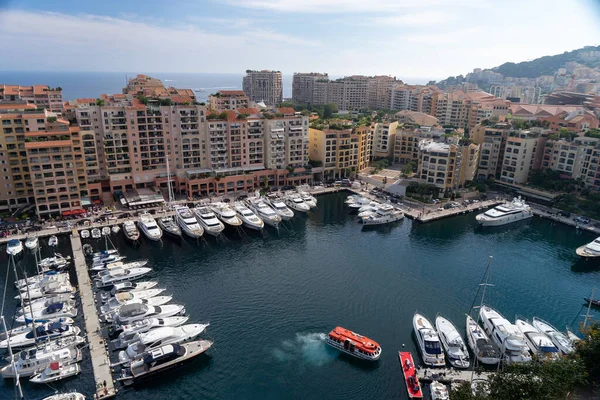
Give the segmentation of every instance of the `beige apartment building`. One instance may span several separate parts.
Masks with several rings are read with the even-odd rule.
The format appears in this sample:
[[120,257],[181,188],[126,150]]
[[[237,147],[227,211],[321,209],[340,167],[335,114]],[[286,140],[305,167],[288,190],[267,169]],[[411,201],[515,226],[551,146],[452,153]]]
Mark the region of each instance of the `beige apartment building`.
[[396,132],[398,125],[398,121],[393,122],[377,123],[371,124],[371,134],[373,139],[372,152],[372,157],[392,157],[394,153],[395,140],[396,136]]
[[405,110],[416,112],[421,112],[427,114],[431,114],[432,106],[432,94],[440,91],[434,87],[414,85],[394,84],[388,92],[387,109],[400,111]]
[[471,129],[484,120],[493,117],[498,117],[505,116],[509,111],[510,102],[499,99],[487,93],[478,91],[466,93],[462,91],[456,91],[449,93],[437,92],[432,95],[432,102],[431,115],[435,116],[441,125],[448,125],[456,128]]
[[473,142],[481,146],[478,170],[478,179],[496,178],[500,176],[502,169],[502,165],[506,145],[506,141],[511,125],[504,123],[500,123],[493,126],[476,125],[470,132],[470,137]]
[[240,108],[244,108],[246,109],[250,107],[249,97],[242,91],[236,90],[223,90],[216,92],[218,93],[209,96],[209,107],[211,110],[215,110],[219,112],[229,110],[235,110]]
[[43,108],[55,113],[62,113],[63,111],[62,88],[51,88],[46,85],[41,85],[25,86],[0,84],[0,103],[5,102],[18,102],[22,101],[28,103],[34,104],[39,108]]
[[533,130],[510,131],[506,140],[505,151],[501,168],[500,180],[510,183],[521,184],[527,183],[531,172],[535,169],[539,169],[542,164],[542,160],[545,152],[545,144],[547,137],[542,129],[531,129]]
[[182,104],[186,103],[191,104],[196,102],[196,98],[192,89],[179,89],[171,86],[167,87],[158,79],[145,75],[140,74],[133,78],[129,79],[127,86],[123,90],[123,94],[137,95],[141,95],[146,97],[155,99],[156,101],[165,100],[169,100],[177,104]]
[[369,78],[367,87],[368,107],[374,109],[388,109],[390,101],[389,102],[391,87],[398,83],[395,77],[389,76],[375,76]]
[[416,128],[412,125],[409,124],[405,125],[398,125],[396,133],[394,148],[394,157],[393,162],[404,165],[410,162],[419,162],[419,144],[422,140],[431,139],[434,141],[440,141],[440,139],[445,132],[444,130],[437,129],[430,127],[424,127]]
[[282,90],[282,75],[280,71],[275,71],[267,70],[257,71],[247,70],[246,75],[243,79],[243,91],[251,101],[258,102],[264,102],[266,105],[275,106],[279,105],[283,101]]
[[466,182],[474,179],[477,171],[477,161],[479,154],[479,145],[472,143],[464,142],[457,137],[451,139],[450,143],[435,142],[431,139],[425,139],[420,141],[419,146],[419,158],[417,174],[416,176],[421,180],[426,183],[432,184],[444,190],[455,189],[463,186]]
[[327,129],[323,130],[309,129],[309,152],[310,160],[322,161],[323,175],[323,179],[333,179],[349,177],[361,170],[364,165],[367,155],[363,153],[367,151],[368,135],[368,130],[358,128],[354,130],[350,129],[340,130]]
[[542,163],[542,168],[549,168],[553,170],[561,172],[564,176],[573,179],[581,179],[586,186],[593,188],[597,190],[598,184],[598,178],[596,175],[600,160],[600,139],[588,137],[577,137],[573,141],[559,140],[548,140],[545,145],[544,152],[544,157]]

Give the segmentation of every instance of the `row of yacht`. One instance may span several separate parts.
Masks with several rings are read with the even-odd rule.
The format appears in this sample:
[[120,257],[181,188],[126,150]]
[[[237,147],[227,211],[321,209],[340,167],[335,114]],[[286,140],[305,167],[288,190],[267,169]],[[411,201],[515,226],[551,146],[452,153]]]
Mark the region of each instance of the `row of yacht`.
[[479,364],[494,365],[504,360],[507,364],[518,363],[530,361],[534,358],[543,361],[552,361],[573,351],[573,342],[579,339],[571,332],[562,333],[547,322],[535,316],[532,321],[517,317],[514,325],[494,309],[484,305],[479,310],[478,322],[468,315],[465,322],[467,340],[465,341],[456,326],[448,319],[438,314],[435,320],[435,326],[423,314],[415,313],[413,320],[413,328],[424,365],[435,367],[445,367],[447,362],[453,367],[461,369],[469,368],[471,362],[467,343]]
[[152,270],[146,266],[147,260],[141,260],[129,262],[115,250],[108,250],[93,254],[89,265],[90,271],[97,271],[96,286],[100,290],[96,295],[101,322],[106,323],[112,349],[117,355],[118,359],[112,367],[120,367],[121,371],[118,378],[124,385],[132,384],[154,375],[170,367],[178,365],[203,353],[211,347],[213,342],[199,338],[209,325],[189,323],[184,305],[171,303],[174,297],[165,293],[166,289],[159,287],[159,282],[152,280],[142,281]]
[[404,219],[404,213],[400,210],[392,205],[373,201],[366,197],[363,197],[355,194],[347,197],[345,203],[351,211],[357,213],[360,221],[366,226],[373,225],[383,225],[392,223]]
[[[25,243],[18,239],[12,239],[7,242],[6,253],[10,256],[18,256],[23,253],[24,248],[32,251],[36,251],[39,247],[39,240],[37,236],[33,235],[30,235],[25,239]],[[50,247],[54,247],[58,245],[58,236],[53,235],[48,239],[48,244]]]

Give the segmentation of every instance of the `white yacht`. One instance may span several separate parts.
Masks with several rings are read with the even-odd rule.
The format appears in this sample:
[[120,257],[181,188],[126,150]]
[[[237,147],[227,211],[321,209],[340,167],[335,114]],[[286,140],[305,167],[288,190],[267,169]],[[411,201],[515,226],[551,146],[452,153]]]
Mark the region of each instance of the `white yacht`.
[[506,319],[496,311],[487,306],[482,306],[479,311],[480,317],[483,327],[486,332],[501,350],[507,363],[509,364],[513,363],[528,362],[532,359],[529,353],[527,344],[523,336],[517,327]]
[[116,349],[126,348],[129,345],[138,341],[139,341],[139,335],[154,329],[165,327],[178,327],[184,324],[190,318],[187,316],[174,316],[176,317],[156,318],[149,318],[137,321],[129,325],[125,325],[121,327],[121,331],[117,338],[112,343]]
[[267,196],[264,200],[281,218],[283,220],[289,220],[294,217],[294,212],[289,208],[287,206],[284,201],[280,198],[276,196]]
[[93,228],[91,231],[91,235],[93,239],[98,239],[102,236],[101,231],[99,228]]
[[74,376],[80,373],[80,368],[79,364],[75,363],[68,364],[64,364],[57,361],[52,361],[41,373],[34,375],[31,379],[30,377],[30,382],[40,384],[44,383],[46,384],[64,379],[69,377]]
[[[32,301],[26,305],[22,307],[18,307],[15,313],[16,316],[21,316],[25,314],[26,317],[30,317],[31,313],[38,313],[47,308],[53,305],[57,304],[62,303],[66,306],[75,307],[77,303],[72,299],[73,295],[69,293],[65,293],[63,294],[59,294],[48,297],[43,297]],[[64,316],[58,316],[57,319]]]
[[139,218],[138,222],[138,226],[142,233],[149,239],[155,241],[159,241],[162,237],[162,231],[151,214],[147,213],[142,213]]
[[438,381],[431,381],[430,388],[431,400],[449,400],[450,398],[448,389],[446,385]]
[[244,203],[240,201],[236,201],[234,204],[234,209],[239,217],[243,222],[246,227],[255,230],[261,230],[264,228],[264,224],[263,220],[247,207]]
[[260,218],[262,219],[264,223],[274,228],[278,228],[282,220],[281,216],[274,210],[260,197],[255,197],[247,200],[248,207]]
[[544,333],[540,332],[526,320],[517,317],[515,324],[524,337],[531,352],[534,355],[540,360],[545,361],[552,361],[556,360],[560,357],[560,353],[557,347],[553,343],[551,339]]
[[56,235],[52,235],[49,239],[48,244],[49,246],[53,247],[58,245],[58,237]]
[[574,349],[572,341],[566,335],[559,331],[553,326],[549,323],[539,318],[534,317],[532,321],[532,325],[540,332],[545,334],[551,339],[554,344],[562,353],[566,355],[572,353]]
[[194,208],[194,212],[199,223],[203,228],[204,232],[212,236],[218,236],[225,228],[224,224],[219,220],[215,214],[208,206],[204,205],[198,205]]
[[109,236],[111,234],[111,230],[110,227],[106,226],[102,228],[101,233],[104,236]]
[[[119,293],[100,307],[100,312],[104,314],[110,313],[127,304],[132,304],[136,303],[154,306],[160,306],[166,304],[172,300],[172,296],[168,295],[164,296],[160,296],[155,293],[161,293],[162,289],[151,289],[144,292],[129,292]],[[137,294],[148,293],[147,295],[141,296]]]
[[75,363],[81,361],[81,351],[74,347],[64,347],[57,350],[47,350],[33,349],[20,352],[17,359],[15,360],[14,365],[11,363],[0,369],[3,378],[15,378],[17,372],[20,377],[29,377],[35,374],[40,370],[44,368],[54,361],[58,361],[66,363]]
[[159,226],[163,231],[163,232],[171,235],[177,237],[182,237],[182,232],[175,220],[172,216],[163,216],[157,218],[157,222]]
[[6,249],[6,253],[9,255],[15,256],[20,254],[23,250],[23,246],[21,241],[16,239],[12,239],[8,241]]
[[435,367],[441,367],[445,366],[445,359],[438,334],[433,327],[430,321],[425,317],[419,313],[415,313],[413,319],[413,326],[423,361],[424,365]]
[[90,231],[86,229],[85,229],[80,232],[80,235],[82,239],[86,239],[90,237]]
[[469,353],[464,341],[459,332],[451,321],[438,314],[435,321],[435,326],[438,333],[447,357],[449,363],[456,368],[466,369],[470,366]]
[[374,212],[374,213],[366,215],[361,218],[364,225],[379,225],[386,224],[398,221],[404,218],[404,213],[387,204],[380,204]]
[[[69,336],[77,336],[81,332],[79,327],[64,323],[60,321],[45,323],[35,326],[36,331],[35,335],[30,325],[29,329],[10,338],[10,344],[11,348],[23,348],[32,346],[36,344],[36,335],[38,342],[46,340],[53,340]],[[0,349],[8,349],[8,340],[4,340],[0,342]]]
[[497,206],[494,208],[476,216],[476,220],[483,226],[499,226],[527,219],[532,218],[533,214],[529,206],[520,198],[514,198],[512,202],[508,202]]
[[112,233],[116,234],[119,233],[121,228],[117,225],[114,225],[111,229]]
[[175,218],[183,233],[187,235],[192,238],[198,239],[204,234],[204,230],[199,224],[191,210],[186,206],[178,206],[174,209],[176,210]]
[[122,306],[110,317],[110,319],[120,325],[129,324],[142,319],[154,317],[157,318],[162,318],[169,317],[181,314],[185,312],[185,307],[182,305],[149,306],[144,304],[135,303]]
[[477,359],[481,364],[490,365],[494,365],[499,363],[501,357],[499,349],[496,345],[486,334],[473,318],[467,315],[466,320],[466,331],[468,343]]
[[[123,299],[123,296],[127,296],[131,299],[142,299],[155,297],[161,295],[167,288],[151,288],[137,291],[119,290],[115,287],[122,284],[117,284],[113,288],[110,293],[107,297],[101,296],[102,303],[106,303],[111,301],[114,299],[118,299],[119,302]],[[121,298],[119,299],[119,295]]]
[[582,246],[576,249],[576,254],[584,258],[595,258],[600,257],[600,236],[593,241]]
[[238,216],[234,210],[226,203],[222,202],[216,202],[218,203],[213,203],[209,205],[210,208],[224,224],[235,227],[238,227],[242,225],[242,220]]
[[24,288],[27,286],[34,287],[38,287],[46,283],[56,281],[68,281],[68,273],[64,272],[49,271],[42,274],[32,276],[27,278],[28,279],[22,278],[15,282],[15,287],[19,289]]
[[67,393],[57,393],[43,398],[42,400],[84,400],[86,399],[85,395],[82,394],[77,392],[69,392]]
[[68,303],[55,303],[44,308],[35,310],[31,313],[16,315],[14,319],[16,323],[25,323],[32,320],[32,316],[34,322],[44,322],[49,319],[67,317],[72,318],[77,317],[78,309]]
[[127,268],[117,267],[115,268],[107,269],[100,272],[96,280],[96,285],[98,289],[112,286],[117,283],[139,279],[148,274],[153,270],[147,267],[135,268]]
[[38,264],[39,267],[43,269],[59,269],[64,267],[71,262],[71,256],[63,257],[60,253],[55,253],[53,257],[48,257],[41,260]]
[[133,221],[125,221],[123,224],[123,232],[126,238],[134,242],[138,240],[140,236],[140,233],[138,229]]
[[153,288],[158,285],[158,281],[151,281],[133,282],[127,281],[116,284],[108,291],[103,291],[100,295],[102,302],[106,302],[111,298],[118,293],[125,292],[132,292],[145,291]]
[[370,203],[372,201],[368,198],[364,197],[354,194],[347,197],[345,204],[350,208],[354,210],[358,210],[359,209],[363,206]]
[[302,191],[298,191],[298,193],[304,202],[311,208],[316,208],[317,206],[317,199],[313,196],[306,192]]
[[25,243],[25,247],[30,250],[33,250],[37,248],[39,243],[37,236],[36,236],[31,235],[27,237]]
[[148,262],[148,260],[140,260],[136,261],[130,262],[125,263],[121,261],[110,263],[105,264],[95,265],[90,268],[91,271],[99,271],[99,272],[113,269],[118,268],[128,269],[139,268],[144,267]]
[[302,212],[306,212],[310,210],[310,206],[307,204],[305,202],[299,194],[295,193],[292,193],[285,196],[284,200],[286,205],[290,208],[295,211]]
[[66,293],[74,293],[75,291],[74,287],[67,281],[54,281],[38,286],[30,286],[29,289],[26,287],[20,289],[21,293],[15,297],[16,299],[23,298],[28,298],[30,301],[36,299],[46,296],[57,294]]

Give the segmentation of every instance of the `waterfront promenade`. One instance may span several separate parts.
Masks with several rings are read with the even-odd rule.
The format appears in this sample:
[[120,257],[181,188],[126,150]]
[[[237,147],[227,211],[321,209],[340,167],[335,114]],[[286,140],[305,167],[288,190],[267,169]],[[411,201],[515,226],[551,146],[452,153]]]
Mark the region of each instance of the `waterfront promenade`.
[[473,380],[487,380],[491,372],[480,372],[468,370],[460,370],[448,368],[417,368],[417,375],[420,381],[426,382],[437,381],[444,383],[451,383],[470,382]]
[[95,394],[94,399],[106,399],[114,397],[117,392],[114,386],[110,368],[110,363],[104,339],[101,334],[100,324],[90,279],[78,231],[74,229],[71,236],[71,244],[74,258],[74,262],[77,278],[87,337],[93,369],[94,379],[96,385],[94,389]]

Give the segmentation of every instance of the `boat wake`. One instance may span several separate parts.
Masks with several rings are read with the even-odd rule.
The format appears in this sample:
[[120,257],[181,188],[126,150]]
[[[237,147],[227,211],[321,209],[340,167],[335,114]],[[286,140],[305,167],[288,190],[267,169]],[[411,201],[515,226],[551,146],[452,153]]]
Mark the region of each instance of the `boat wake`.
[[322,366],[335,359],[335,355],[328,351],[325,341],[327,336],[325,333],[297,333],[294,339],[288,339],[283,341],[280,346],[275,348],[273,352],[274,357],[280,362],[285,363],[300,362],[306,365],[318,366]]

